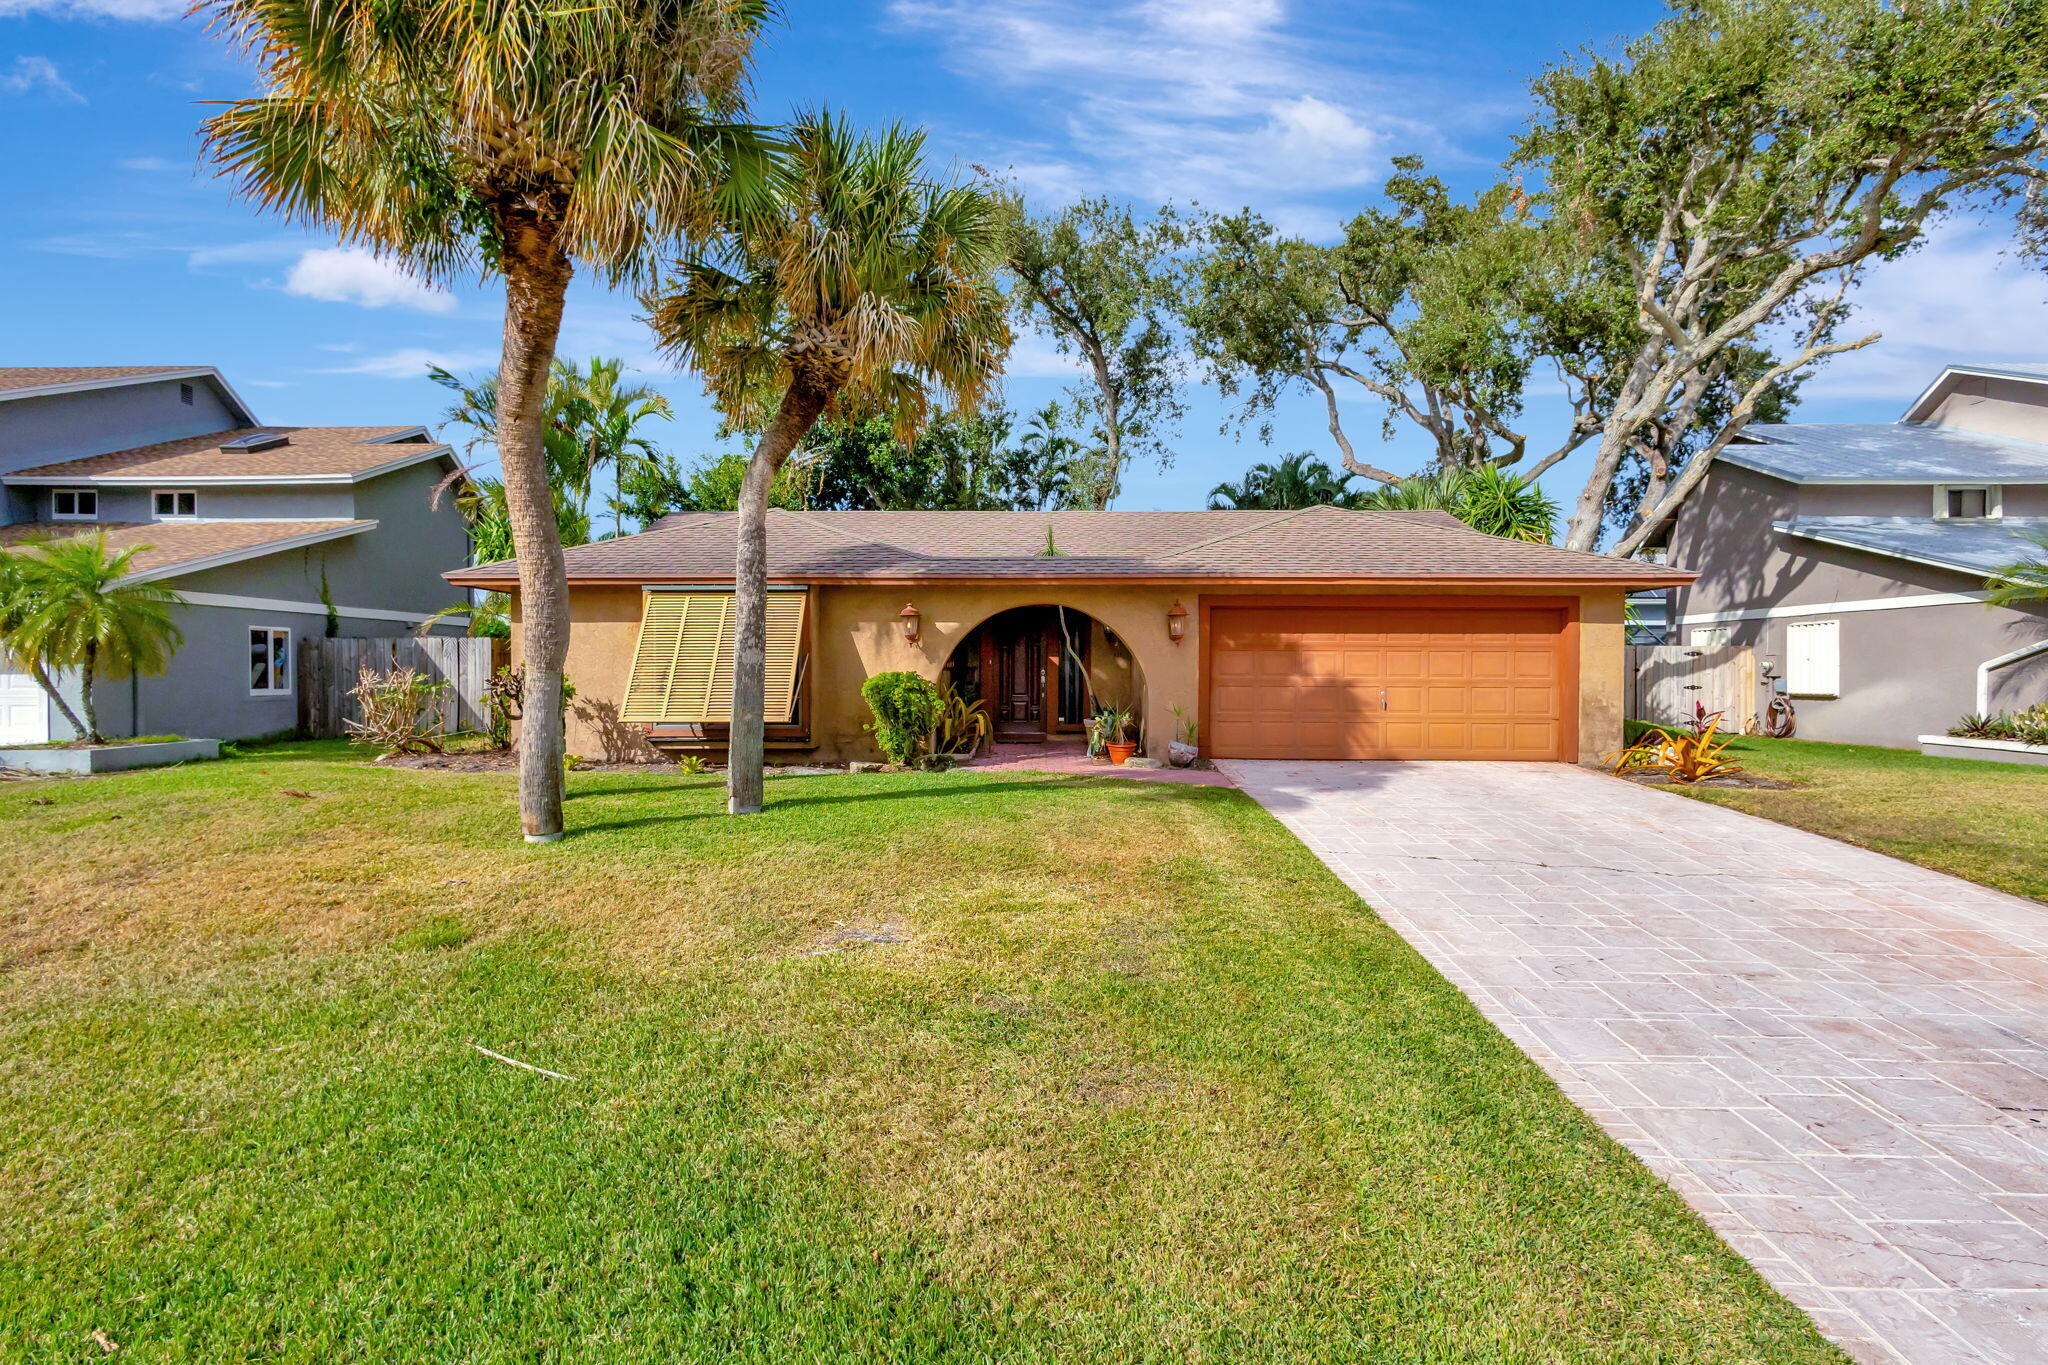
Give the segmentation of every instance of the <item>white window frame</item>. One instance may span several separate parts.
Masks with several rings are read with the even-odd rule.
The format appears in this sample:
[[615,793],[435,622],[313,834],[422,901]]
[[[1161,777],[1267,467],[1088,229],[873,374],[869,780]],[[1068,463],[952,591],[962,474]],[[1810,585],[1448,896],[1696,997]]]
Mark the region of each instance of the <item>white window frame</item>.
[[1787,691],[1791,696],[1825,699],[1841,696],[1840,655],[1840,621],[1836,619],[1789,622],[1786,627],[1785,676]]
[[[52,519],[58,521],[94,521],[98,519],[97,502],[97,488],[82,487],[78,488],[61,488],[52,490]],[[81,512],[76,510],[77,504],[76,500],[81,497],[89,497],[92,501],[92,512]],[[67,513],[59,510],[59,499],[67,496],[74,499],[74,511]]]
[[[291,627],[255,624],[248,627],[249,644],[253,645],[258,634],[265,635],[266,663],[273,657],[276,638],[281,634],[285,639],[283,676],[273,688],[259,688],[254,685],[253,670],[249,693],[253,697],[279,697],[292,695],[294,662],[293,631]],[[253,663],[253,649],[250,658]]]
[[[164,488],[151,490],[151,505],[153,521],[189,521],[198,520],[197,489]],[[158,510],[158,500],[165,497],[173,499],[172,506],[177,507],[176,498],[191,498],[192,511],[188,513],[172,512],[167,514]]]
[[[1934,487],[1933,508],[1934,518],[1942,520],[1986,520],[2002,518],[2002,486],[1996,485],[1971,483],[1940,484]],[[1984,518],[1955,517],[1949,510],[1949,499],[1952,492],[1982,491],[1985,495],[1986,510]]]

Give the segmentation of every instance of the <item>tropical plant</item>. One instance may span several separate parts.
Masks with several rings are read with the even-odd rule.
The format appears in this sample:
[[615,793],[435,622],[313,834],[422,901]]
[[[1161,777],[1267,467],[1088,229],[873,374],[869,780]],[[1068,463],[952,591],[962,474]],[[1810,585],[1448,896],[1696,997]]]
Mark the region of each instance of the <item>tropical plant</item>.
[[0,552],[0,655],[12,656],[35,681],[63,717],[74,735],[86,735],[87,728],[70,707],[47,667],[33,654],[17,647],[13,639],[28,611],[29,604],[23,567],[25,562],[19,552]]
[[49,675],[59,670],[78,669],[83,727],[65,706],[64,715],[90,744],[106,744],[96,712],[95,685],[100,678],[161,673],[184,638],[171,613],[185,601],[179,594],[158,584],[130,582],[134,559],[147,545],[110,552],[104,533],[38,543],[10,555],[11,604],[6,635],[7,650],[26,663],[47,689]]
[[1675,782],[1689,784],[1742,773],[1743,765],[1727,755],[1732,741],[1719,735],[1720,714],[1704,715],[1699,725],[1681,730],[1656,729],[1608,760],[1611,770],[1619,775],[1641,771],[1659,771]]
[[938,687],[920,675],[909,671],[889,671],[869,677],[862,685],[862,695],[876,719],[867,727],[875,736],[877,744],[889,761],[902,766],[924,751],[943,712],[943,699]]
[[[622,484],[629,470],[652,463],[658,465],[660,453],[641,431],[642,424],[655,419],[667,420],[672,414],[667,398],[651,387],[624,383],[622,360],[594,356],[581,371],[558,360],[555,364],[568,395],[562,416],[564,424],[577,440],[578,459],[573,481],[579,504],[587,510],[597,473],[609,468],[616,487]],[[622,512],[613,500],[614,536],[623,532]]]
[[436,628],[459,617],[464,619],[467,635],[474,638],[509,638],[509,595],[496,592],[485,592],[474,601],[464,601],[453,603],[424,618],[412,633],[418,638],[428,638]]
[[2032,745],[2048,746],[2048,702],[2039,702],[2015,712],[2000,713],[1992,716],[1966,715],[1946,731],[1950,736],[2012,741]]
[[[580,262],[607,279],[638,278],[668,241],[707,233],[759,201],[767,148],[740,108],[755,36],[776,14],[775,0],[623,0],[603,6],[462,3],[457,0],[200,0],[233,42],[261,64],[265,94],[232,102],[205,123],[206,149],[252,198],[287,217],[365,245],[432,280],[480,265],[504,277],[507,302],[492,417],[520,580],[523,642],[533,709],[556,718],[568,629],[566,581],[544,437],[548,381],[570,278]],[[529,841],[551,841],[562,833],[562,732],[555,720],[529,728],[520,758],[520,824]]]
[[[522,664],[499,667],[486,684],[483,701],[486,717],[486,736],[493,746],[502,749],[510,746],[512,721],[523,719],[526,699],[526,668]],[[565,676],[562,681],[559,700],[564,713],[576,694],[574,684]]]
[[1493,466],[1451,468],[1403,479],[1396,483],[1351,495],[1349,505],[1359,510],[1446,511],[1479,531],[1506,538],[1547,544],[1554,535],[1559,506],[1534,480]]
[[2021,532],[2021,538],[2031,543],[2036,549],[1996,570],[1986,581],[1987,596],[1984,601],[1990,606],[2009,606],[2048,600],[2048,529]]
[[433,680],[414,668],[404,667],[381,673],[364,667],[350,692],[360,716],[343,722],[354,741],[377,748],[381,757],[445,752],[446,731],[442,723],[442,699],[450,684]]
[[1099,750],[1111,743],[1123,743],[1134,721],[1134,712],[1128,708],[1111,705],[1101,706],[1089,719],[1088,724],[1091,737],[1091,751]]
[[656,334],[666,350],[705,375],[708,390],[732,426],[762,432],[740,493],[735,574],[737,630],[728,771],[729,807],[735,814],[759,811],[763,796],[766,620],[766,516],[775,479],[807,433],[823,417],[887,416],[905,437],[920,429],[935,408],[974,412],[997,374],[1010,338],[996,278],[1002,235],[992,199],[982,188],[938,182],[922,165],[923,135],[897,126],[867,137],[828,113],[801,116],[772,175],[773,210],[756,215],[709,250],[683,259],[669,282],[645,298]]
[[1347,486],[1350,476],[1331,469],[1326,463],[1307,451],[1286,456],[1277,464],[1263,462],[1253,465],[1237,483],[1220,483],[1209,492],[1209,509],[1262,510],[1286,510],[1344,503],[1349,496]]
[[973,755],[987,743],[992,733],[992,723],[984,703],[980,698],[970,701],[961,695],[955,686],[948,681],[940,690],[940,710],[933,732],[933,750],[940,755]]

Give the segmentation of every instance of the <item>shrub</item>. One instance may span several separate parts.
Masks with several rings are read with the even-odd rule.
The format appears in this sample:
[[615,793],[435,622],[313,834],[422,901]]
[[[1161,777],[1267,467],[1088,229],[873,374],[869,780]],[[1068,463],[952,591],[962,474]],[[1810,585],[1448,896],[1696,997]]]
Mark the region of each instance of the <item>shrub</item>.
[[1662,771],[1673,781],[1687,784],[1741,773],[1743,765],[1728,756],[1729,740],[1718,735],[1718,714],[1702,715],[1703,728],[1695,730],[1692,726],[1676,731],[1654,727],[1643,737],[1609,760],[1612,771],[1619,775],[1637,771]]
[[982,700],[968,701],[949,683],[940,692],[940,712],[935,726],[933,747],[937,753],[956,756],[972,756],[989,740],[992,725]]
[[862,685],[862,694],[876,718],[869,727],[884,755],[894,764],[907,764],[923,749],[942,713],[942,697],[934,683],[909,671],[893,671],[871,676]]
[[1985,716],[1972,714],[1964,716],[1948,729],[1949,736],[2010,741],[2048,747],[2048,702],[2039,702],[2014,712]]
[[350,692],[358,705],[362,719],[346,721],[346,728],[356,741],[377,747],[384,756],[444,752],[445,731],[440,721],[441,699],[449,684],[433,682],[413,668],[400,668],[384,674],[367,668],[360,671],[358,684]]

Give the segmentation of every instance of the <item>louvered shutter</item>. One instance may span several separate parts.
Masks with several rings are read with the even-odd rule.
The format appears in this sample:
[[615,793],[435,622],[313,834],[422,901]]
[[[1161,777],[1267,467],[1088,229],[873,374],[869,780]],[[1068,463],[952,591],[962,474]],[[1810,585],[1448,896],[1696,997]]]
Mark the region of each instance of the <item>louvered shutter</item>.
[[1786,630],[1787,662],[1787,688],[1794,696],[1835,697],[1840,695],[1839,647],[1839,622],[1834,620],[1788,623]]
[[[658,723],[730,723],[736,626],[733,593],[654,592],[645,594],[643,616],[621,716],[625,722]],[[803,591],[770,592],[767,606],[766,721],[785,724],[793,719],[807,596]]]

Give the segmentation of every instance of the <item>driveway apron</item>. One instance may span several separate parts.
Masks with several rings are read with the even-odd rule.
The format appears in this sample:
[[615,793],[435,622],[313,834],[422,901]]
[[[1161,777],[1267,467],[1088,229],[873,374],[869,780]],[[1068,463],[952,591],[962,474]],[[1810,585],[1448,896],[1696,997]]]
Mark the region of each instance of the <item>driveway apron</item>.
[[1601,1124],[1690,1202],[1725,1239],[1857,1360],[1888,1365],[2041,1365],[2048,1360],[2048,907],[1786,826],[1573,767],[1547,764],[1228,761],[1217,765],[1293,831]]

